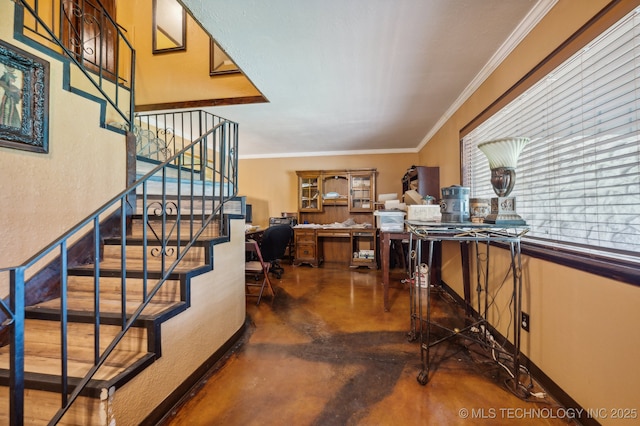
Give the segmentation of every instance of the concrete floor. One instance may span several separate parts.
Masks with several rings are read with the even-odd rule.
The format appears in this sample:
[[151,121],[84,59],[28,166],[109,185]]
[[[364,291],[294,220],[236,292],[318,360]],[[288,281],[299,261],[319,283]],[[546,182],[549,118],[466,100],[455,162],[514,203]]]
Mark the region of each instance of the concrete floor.
[[[275,298],[266,297],[257,307],[254,298],[247,300],[247,311],[251,324],[241,344],[222,365],[210,372],[163,424],[168,425],[456,425],[557,425],[576,424],[551,397],[526,401],[519,398],[505,388],[506,372],[490,359],[486,351],[461,339],[448,341],[431,349],[432,369],[427,385],[421,386],[416,379],[422,367],[419,344],[406,337],[410,329],[409,290],[399,282],[404,273],[396,270],[392,277],[391,312],[383,312],[380,270],[354,270],[342,265],[324,265],[318,269],[305,266],[293,267],[287,264],[281,280],[272,279],[276,290]],[[434,315],[453,326],[459,320],[459,309],[445,296],[435,307]],[[533,391],[542,390],[535,384]]]

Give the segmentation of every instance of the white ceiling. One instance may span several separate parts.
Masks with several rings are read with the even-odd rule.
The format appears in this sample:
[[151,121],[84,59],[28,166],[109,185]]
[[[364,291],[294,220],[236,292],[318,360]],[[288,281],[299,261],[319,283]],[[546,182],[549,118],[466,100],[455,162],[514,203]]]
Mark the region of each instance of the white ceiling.
[[199,0],[181,0],[190,12],[217,41],[270,102],[268,103],[210,108],[210,112],[240,123],[240,158],[249,158],[397,152],[417,152],[457,106],[470,95],[483,79],[549,9],[557,0]]

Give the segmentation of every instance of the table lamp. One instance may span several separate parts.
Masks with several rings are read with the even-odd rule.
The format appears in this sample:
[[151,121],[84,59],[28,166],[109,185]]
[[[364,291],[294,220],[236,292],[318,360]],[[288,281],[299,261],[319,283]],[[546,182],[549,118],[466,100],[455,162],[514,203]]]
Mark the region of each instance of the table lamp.
[[488,160],[491,171],[491,181],[494,191],[498,197],[491,198],[491,213],[485,218],[484,222],[496,224],[515,225],[525,225],[526,223],[516,212],[516,208],[515,197],[508,197],[515,184],[515,170],[518,158],[525,146],[529,142],[529,138],[523,137],[512,137],[488,141],[478,144],[478,148],[484,153]]

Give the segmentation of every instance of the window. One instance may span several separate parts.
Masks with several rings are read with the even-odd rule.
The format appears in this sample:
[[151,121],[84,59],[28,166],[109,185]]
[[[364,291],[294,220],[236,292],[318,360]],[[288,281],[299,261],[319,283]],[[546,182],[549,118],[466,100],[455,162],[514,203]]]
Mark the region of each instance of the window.
[[640,267],[640,17],[636,10],[614,25],[498,112],[463,137],[462,144],[463,184],[471,188],[471,197],[489,198],[495,196],[490,183],[490,170],[486,158],[476,145],[488,140],[512,136],[526,136],[531,140],[520,156],[516,170],[516,183],[511,195],[516,197],[517,211],[531,228],[523,242],[536,243],[554,250],[569,250],[611,262],[620,262]]

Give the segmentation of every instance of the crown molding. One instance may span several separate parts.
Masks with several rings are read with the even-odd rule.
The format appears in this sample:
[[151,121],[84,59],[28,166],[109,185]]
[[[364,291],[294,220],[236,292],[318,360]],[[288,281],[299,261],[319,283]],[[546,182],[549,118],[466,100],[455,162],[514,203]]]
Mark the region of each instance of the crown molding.
[[307,152],[274,153],[270,154],[240,155],[238,156],[239,160],[254,159],[282,158],[305,157],[337,156],[362,155],[377,155],[400,154],[417,154],[419,151],[415,148],[409,148],[405,149],[391,149],[369,150],[337,151]]
[[516,47],[556,4],[559,0],[539,0],[502,45],[498,49],[483,68],[463,91],[460,95],[422,140],[416,149],[419,152],[428,142],[465,102],[495,70],[508,56]]

